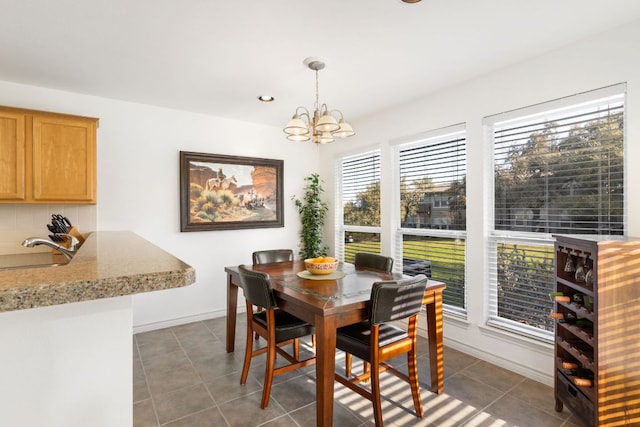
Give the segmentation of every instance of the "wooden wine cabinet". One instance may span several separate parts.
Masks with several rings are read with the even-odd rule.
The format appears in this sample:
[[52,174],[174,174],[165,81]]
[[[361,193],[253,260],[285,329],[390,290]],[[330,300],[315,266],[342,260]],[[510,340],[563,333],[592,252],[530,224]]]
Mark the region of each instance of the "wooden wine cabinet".
[[555,314],[557,319],[555,331],[555,408],[559,413],[565,405],[585,426],[640,426],[640,240],[626,239],[555,236],[556,271]]

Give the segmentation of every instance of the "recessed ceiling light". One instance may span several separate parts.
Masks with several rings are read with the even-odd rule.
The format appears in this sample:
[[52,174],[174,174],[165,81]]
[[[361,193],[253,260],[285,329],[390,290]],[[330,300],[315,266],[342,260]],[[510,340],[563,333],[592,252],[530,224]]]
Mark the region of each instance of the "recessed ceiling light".
[[260,95],[262,96],[258,96],[258,100],[259,100],[263,102],[272,102],[276,99],[272,96],[266,95]]
[[417,3],[421,1],[422,0],[402,0],[402,2],[407,3]]

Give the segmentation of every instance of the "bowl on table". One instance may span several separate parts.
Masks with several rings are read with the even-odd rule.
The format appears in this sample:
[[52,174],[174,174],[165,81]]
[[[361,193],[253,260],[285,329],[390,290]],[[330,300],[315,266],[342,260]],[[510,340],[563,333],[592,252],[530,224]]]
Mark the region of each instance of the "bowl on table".
[[314,258],[304,259],[306,270],[310,273],[316,275],[327,275],[332,273],[336,271],[339,263],[338,259],[330,257],[318,257]]

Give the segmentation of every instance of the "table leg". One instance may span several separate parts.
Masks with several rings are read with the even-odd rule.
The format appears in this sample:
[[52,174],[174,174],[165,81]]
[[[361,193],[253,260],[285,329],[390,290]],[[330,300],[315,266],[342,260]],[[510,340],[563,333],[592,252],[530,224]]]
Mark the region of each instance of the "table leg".
[[317,417],[317,426],[322,427],[329,427],[333,425],[334,395],[335,358],[336,348],[336,321],[334,317],[316,317],[315,328],[317,344],[316,351],[316,395]]
[[434,301],[426,305],[429,352],[430,368],[431,384],[431,391],[437,394],[441,394],[444,390],[444,368],[443,345],[443,323],[442,296],[442,292],[435,292]]
[[226,349],[227,353],[234,352],[236,323],[238,286],[232,281],[232,275],[228,273],[227,278],[227,316],[226,323],[227,321],[226,336]]

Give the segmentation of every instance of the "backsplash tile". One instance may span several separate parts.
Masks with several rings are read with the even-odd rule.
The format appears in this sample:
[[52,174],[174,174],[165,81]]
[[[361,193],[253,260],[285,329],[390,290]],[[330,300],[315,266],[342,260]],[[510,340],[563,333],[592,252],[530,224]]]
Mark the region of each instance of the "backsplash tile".
[[77,227],[81,234],[85,234],[96,230],[97,214],[97,205],[22,205],[0,204],[0,232],[2,236],[0,240],[0,255],[7,254],[42,252],[51,250],[45,246],[39,246],[35,248],[25,248],[20,244],[25,238],[34,236],[47,238],[50,233],[46,226],[50,223],[52,214],[60,214],[68,218],[73,225]]

